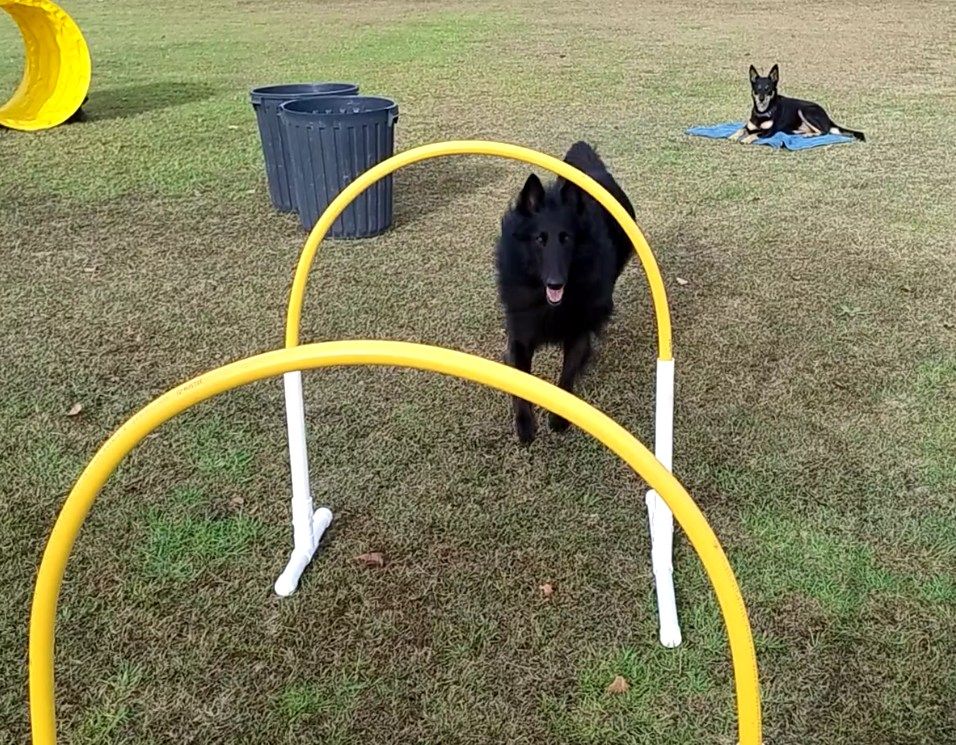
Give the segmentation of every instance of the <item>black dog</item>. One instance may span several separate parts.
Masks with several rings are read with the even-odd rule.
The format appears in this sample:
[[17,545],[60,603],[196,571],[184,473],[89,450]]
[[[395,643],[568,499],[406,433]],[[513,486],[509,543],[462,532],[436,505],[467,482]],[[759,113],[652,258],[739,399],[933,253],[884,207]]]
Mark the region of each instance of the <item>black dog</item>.
[[[496,254],[500,300],[504,307],[508,337],[507,361],[518,369],[530,373],[534,352],[543,344],[563,344],[564,356],[559,386],[569,391],[591,355],[592,334],[599,334],[613,313],[613,287],[634,250],[625,232],[597,201],[563,178],[546,188],[536,175],[530,175],[513,206],[504,215]],[[592,147],[583,141],[571,146],[564,161],[586,173],[606,188],[634,218],[634,208]],[[520,442],[531,442],[535,434],[535,420],[530,403],[514,398],[515,426]],[[548,422],[554,431],[567,429],[568,421],[552,414]]]
[[820,105],[812,102],[785,97],[778,94],[779,72],[778,67],[775,63],[767,76],[763,76],[751,65],[749,71],[753,104],[750,117],[744,126],[728,137],[748,144],[759,138],[768,137],[778,132],[816,136],[826,133],[850,135],[861,141],[865,141],[864,133],[838,126]]

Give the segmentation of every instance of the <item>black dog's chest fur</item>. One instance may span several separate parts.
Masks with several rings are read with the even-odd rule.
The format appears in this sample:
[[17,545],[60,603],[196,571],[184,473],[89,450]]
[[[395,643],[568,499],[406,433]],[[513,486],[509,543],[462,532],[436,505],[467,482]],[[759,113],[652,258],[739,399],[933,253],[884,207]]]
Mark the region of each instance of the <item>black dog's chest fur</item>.
[[546,301],[539,278],[527,273],[513,255],[501,250],[498,255],[499,277],[499,290],[509,334],[533,346],[544,344],[559,344],[582,333],[600,331],[610,318],[614,308],[612,297],[614,290],[614,261],[610,245],[605,236],[600,236],[604,240],[590,241],[579,247],[573,260],[561,304],[553,307]]
[[[769,135],[779,132],[786,132],[791,133],[797,131],[804,124],[800,116],[800,111],[808,111],[820,108],[813,102],[777,95],[772,106],[762,113],[754,106],[751,113],[751,120],[758,125],[759,129]],[[771,122],[768,127],[767,122]]]
[[599,333],[613,314],[613,290],[618,273],[616,252],[604,224],[603,208],[597,207],[598,214],[590,215],[595,221],[589,223],[592,234],[589,240],[579,246],[572,262],[562,302],[556,306],[549,305],[545,297],[540,279],[527,271],[522,259],[504,241],[499,247],[497,259],[499,274],[499,294],[505,312],[508,335],[533,347],[545,344],[561,344],[584,333]]

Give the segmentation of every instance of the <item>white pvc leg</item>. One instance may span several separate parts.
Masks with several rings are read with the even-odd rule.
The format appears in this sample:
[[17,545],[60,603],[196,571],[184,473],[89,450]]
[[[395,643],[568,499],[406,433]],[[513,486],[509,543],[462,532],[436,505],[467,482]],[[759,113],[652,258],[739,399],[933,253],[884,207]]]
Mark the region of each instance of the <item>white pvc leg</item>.
[[[660,641],[663,646],[671,648],[679,646],[682,640],[682,636],[678,619],[673,578],[673,514],[655,490],[650,490],[646,496],[652,551],[652,563],[658,607],[660,630]],[[655,424],[655,456],[668,470],[672,470],[673,444],[674,379],[674,360],[658,360],[657,365]]]
[[332,512],[324,507],[314,511],[310,485],[305,426],[305,416],[301,372],[295,371],[283,375],[286,407],[292,489],[292,512],[294,547],[287,566],[275,583],[275,592],[282,597],[290,595],[296,590],[301,575],[311,560],[322,536],[332,520]]

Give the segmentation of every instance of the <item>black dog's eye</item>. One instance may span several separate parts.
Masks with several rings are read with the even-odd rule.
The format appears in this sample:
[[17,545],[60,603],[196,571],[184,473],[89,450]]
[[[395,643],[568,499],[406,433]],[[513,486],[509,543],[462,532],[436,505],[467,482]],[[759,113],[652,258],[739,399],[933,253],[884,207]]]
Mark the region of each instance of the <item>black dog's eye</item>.
[[546,232],[542,232],[537,235],[535,239],[538,244],[543,246],[547,243],[548,235]]
[[561,244],[566,244],[570,237],[569,234],[563,231],[559,233],[559,240]]

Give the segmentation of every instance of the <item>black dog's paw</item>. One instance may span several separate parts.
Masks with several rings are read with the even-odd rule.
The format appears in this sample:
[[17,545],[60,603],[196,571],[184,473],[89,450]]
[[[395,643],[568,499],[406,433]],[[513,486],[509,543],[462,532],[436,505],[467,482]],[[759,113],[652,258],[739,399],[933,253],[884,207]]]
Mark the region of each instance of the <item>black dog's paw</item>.
[[570,424],[566,419],[550,411],[549,416],[549,426],[552,431],[557,432],[564,432],[569,428]]
[[519,441],[525,445],[529,444],[534,440],[536,432],[536,424],[534,416],[530,410],[518,412],[515,417],[515,428]]

